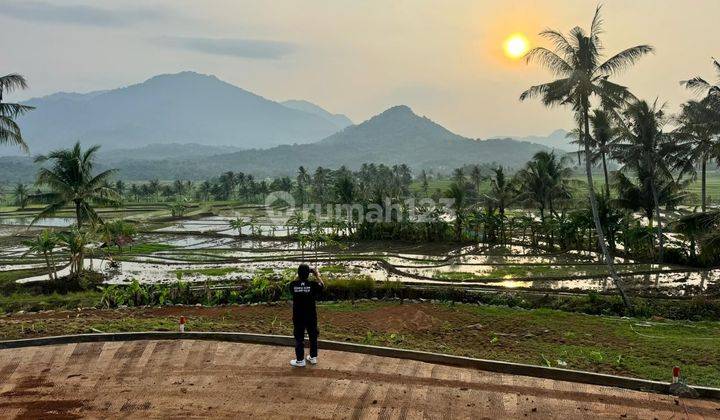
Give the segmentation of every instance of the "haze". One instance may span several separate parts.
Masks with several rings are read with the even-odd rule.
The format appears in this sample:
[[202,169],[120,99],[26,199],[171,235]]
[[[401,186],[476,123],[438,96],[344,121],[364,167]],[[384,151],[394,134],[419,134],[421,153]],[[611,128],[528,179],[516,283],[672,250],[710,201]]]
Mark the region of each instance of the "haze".
[[[99,2],[2,0],[0,4],[0,23],[6,36],[0,37],[2,55],[1,74],[17,72],[29,77],[30,87],[14,99],[25,99],[61,91],[85,92],[137,83],[157,74],[191,70],[210,74],[274,100],[307,99],[334,112],[344,113],[358,123],[395,104],[408,104],[419,114],[428,115],[453,131],[469,137],[544,134],[558,128],[571,128],[570,113],[563,110],[546,111],[536,100],[521,104],[517,98],[525,87],[550,79],[550,75],[536,66],[507,58],[502,52],[503,39],[516,32],[527,35],[533,47],[539,43],[536,34],[547,26],[565,31],[576,25],[588,26],[594,9],[592,1],[580,8],[577,1],[562,0],[501,2],[491,1],[360,1],[204,1],[176,0]],[[693,75],[710,73],[710,56],[718,53],[720,2],[713,0],[684,3],[645,1],[604,1],[605,41],[608,53],[643,42],[656,46],[657,54],[643,59],[617,81],[629,85],[638,97],[666,101],[672,111],[690,95],[677,82]]]

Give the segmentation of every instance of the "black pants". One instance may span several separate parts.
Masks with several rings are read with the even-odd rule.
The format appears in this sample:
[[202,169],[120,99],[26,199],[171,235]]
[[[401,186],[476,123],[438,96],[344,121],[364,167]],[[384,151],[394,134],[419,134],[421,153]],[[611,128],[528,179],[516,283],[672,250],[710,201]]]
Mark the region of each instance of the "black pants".
[[317,316],[314,317],[294,317],[293,322],[294,326],[293,333],[295,340],[295,348],[296,360],[303,360],[304,356],[304,333],[307,331],[310,343],[310,357],[317,357],[318,353],[318,337],[319,333],[317,325]]

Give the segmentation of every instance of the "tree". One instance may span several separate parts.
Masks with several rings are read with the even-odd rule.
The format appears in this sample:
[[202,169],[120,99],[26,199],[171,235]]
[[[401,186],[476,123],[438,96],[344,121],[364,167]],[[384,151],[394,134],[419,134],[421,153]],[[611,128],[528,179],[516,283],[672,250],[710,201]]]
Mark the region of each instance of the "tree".
[[697,93],[703,94],[717,104],[720,99],[720,63],[717,59],[713,58],[713,64],[717,77],[718,82],[714,85],[707,81],[701,77],[697,76],[685,81],[681,81],[680,84]]
[[[543,47],[535,47],[525,56],[528,63],[536,61],[560,78],[544,84],[533,86],[521,94],[520,99],[524,100],[538,96],[546,106],[563,105],[570,105],[578,120],[582,122],[582,134],[585,156],[591,156],[589,136],[591,97],[598,97],[605,109],[617,109],[630,95],[625,87],[609,81],[610,77],[633,64],[641,57],[653,51],[652,47],[648,45],[635,46],[624,50],[601,62],[603,47],[600,38],[602,22],[599,6],[594,14],[589,33],[579,27],[571,29],[568,37],[555,30],[546,30],[539,34],[554,43],[554,51]],[[588,186],[588,196],[591,204],[594,222],[600,248],[612,278],[626,306],[630,305],[620,278],[615,270],[613,258],[608,249],[599,217],[592,175],[591,159],[584,159]]]
[[470,177],[475,187],[477,193],[479,194],[480,192],[480,186],[482,182],[485,178],[479,165],[473,165],[471,172]]
[[682,172],[696,173],[695,169],[696,165],[700,164],[701,180],[701,209],[704,213],[707,207],[706,192],[706,182],[707,162],[713,160],[720,161],[720,113],[717,108],[713,107],[710,100],[706,98],[700,101],[689,101],[681,106],[681,112],[676,118],[678,126],[673,132],[673,136],[677,142],[681,144],[681,156],[678,161],[678,165]]
[[624,112],[625,122],[619,126],[619,140],[615,157],[619,161],[623,163],[623,169],[633,170],[643,184],[647,185],[653,201],[657,225],[657,241],[659,249],[658,257],[662,262],[664,254],[664,238],[662,222],[660,215],[660,201],[658,185],[662,177],[668,184],[674,182],[671,168],[673,155],[678,153],[677,144],[662,130],[666,120],[662,107],[657,106],[657,100],[651,105],[644,101],[636,101],[628,105]]
[[[612,174],[614,188],[617,192],[617,197],[612,200],[615,207],[628,210],[635,212],[640,211],[644,217],[648,219],[649,226],[653,226],[656,218],[655,211],[656,207],[650,184],[650,180],[646,172],[641,172],[637,174],[637,179],[633,180],[622,172],[618,171]],[[674,207],[682,203],[687,196],[685,191],[686,183],[679,183],[672,178],[663,174],[655,179],[658,202],[660,206]]]
[[298,169],[298,173],[296,178],[296,182],[298,194],[299,201],[300,206],[304,205],[306,201],[307,190],[307,186],[310,181],[310,176],[306,169],[302,165]]
[[0,144],[7,145],[18,145],[23,150],[27,152],[28,148],[22,136],[20,128],[15,121],[17,117],[35,108],[34,107],[15,103],[9,103],[3,102],[3,94],[10,93],[18,89],[27,89],[27,83],[24,77],[18,74],[11,74],[0,77]]
[[64,246],[70,254],[70,278],[80,274],[84,268],[84,257],[87,245],[91,242],[91,235],[88,231],[77,228],[73,228],[69,230],[60,232],[57,235],[59,245]]
[[126,191],[126,187],[125,183],[121,180],[117,180],[115,183],[114,189],[120,197],[124,196],[124,195]]
[[229,224],[232,229],[236,229],[238,232],[238,236],[243,236],[242,230],[245,226],[249,226],[249,222],[240,217],[236,217],[236,219],[230,221]]
[[23,255],[24,256],[33,253],[44,258],[48,269],[48,273],[50,280],[57,279],[57,274],[54,262],[54,251],[58,244],[58,238],[51,230],[44,230],[32,240],[23,242],[29,248]]
[[603,110],[595,109],[590,117],[591,129],[591,135],[589,137],[596,152],[591,158],[595,164],[595,160],[600,160],[603,168],[605,191],[606,197],[610,196],[609,176],[607,166],[607,156],[611,153],[615,132],[609,112]]
[[463,183],[464,185],[465,179],[465,174],[463,168],[455,168],[452,175],[452,180],[456,183]]
[[421,182],[421,191],[422,189],[424,195],[427,196],[429,187],[429,184],[427,172],[424,170],[422,170],[419,177]]
[[455,214],[455,237],[456,241],[460,241],[462,238],[462,228],[464,221],[467,204],[467,189],[468,185],[464,182],[453,182],[447,192],[447,197],[452,199],[452,208]]
[[572,171],[568,164],[569,157],[560,158],[553,152],[542,151],[535,154],[532,159],[516,175],[522,187],[518,199],[536,204],[543,222],[546,218],[546,210],[550,210],[551,214],[556,215],[556,204],[569,199],[572,195],[570,180],[572,176]]
[[493,206],[497,208],[501,217],[505,217],[505,209],[516,200],[517,194],[511,182],[507,179],[502,166],[492,169],[494,175],[490,179],[490,189],[489,193],[485,195],[485,199],[493,204]]
[[96,175],[93,174],[95,156],[100,146],[95,146],[83,151],[79,142],[71,149],[57,150],[43,156],[38,156],[35,161],[41,163],[52,160],[52,166],[48,168],[44,167],[39,169],[36,185],[49,187],[51,192],[39,194],[36,199],[49,203],[34,219],[32,223],[57,212],[67,205],[74,205],[77,227],[81,229],[83,222],[102,223],[102,220],[93,208],[93,204],[106,205],[118,205],[118,194],[113,189],[105,187],[105,183],[114,173],[113,169],[107,170]]
[[15,202],[17,206],[24,210],[28,202],[29,192],[26,186],[22,183],[18,183],[14,190]]

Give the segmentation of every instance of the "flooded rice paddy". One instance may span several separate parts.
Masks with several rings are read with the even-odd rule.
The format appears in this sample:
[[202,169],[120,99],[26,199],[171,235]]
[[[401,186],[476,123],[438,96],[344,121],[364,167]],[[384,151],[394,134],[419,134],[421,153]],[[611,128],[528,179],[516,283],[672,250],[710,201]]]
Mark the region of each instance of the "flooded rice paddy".
[[[315,265],[329,278],[349,278],[368,277],[378,281],[395,281],[424,286],[457,286],[491,290],[518,289],[546,292],[612,292],[615,287],[597,256],[587,252],[549,253],[523,246],[497,247],[491,248],[481,245],[458,247],[451,244],[424,244],[389,242],[347,242],[341,247],[314,249],[287,236],[296,232],[291,227],[271,224],[266,220],[260,220],[256,225],[244,227],[240,233],[230,227],[231,215],[223,215],[159,223],[147,223],[133,245],[115,258],[119,264],[113,268],[100,249],[89,253],[84,265],[105,273],[106,283],[121,284],[136,280],[142,283],[166,283],[180,280],[190,282],[247,282],[257,275],[280,275],[294,269],[300,261]],[[700,271],[679,266],[642,263],[616,258],[617,268],[627,289],[638,294],[681,296],[720,293],[720,270]],[[2,226],[0,248],[0,270],[5,271],[43,267],[43,260],[35,256],[23,256],[27,249],[19,238],[31,236],[27,226],[32,219],[0,217]],[[33,275],[22,278],[20,282],[46,281],[48,275]],[[58,224],[48,226],[64,226],[68,218],[54,218]],[[59,276],[67,273],[63,263]]]

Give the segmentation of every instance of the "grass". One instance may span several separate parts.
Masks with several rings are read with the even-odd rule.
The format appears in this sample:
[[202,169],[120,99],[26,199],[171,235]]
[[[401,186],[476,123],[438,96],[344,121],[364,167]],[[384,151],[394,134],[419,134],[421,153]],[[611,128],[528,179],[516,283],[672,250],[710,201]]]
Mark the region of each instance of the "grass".
[[243,270],[239,268],[233,267],[215,267],[211,268],[191,269],[175,270],[174,273],[182,276],[191,275],[220,276],[225,276],[234,273],[242,272]]
[[[665,381],[669,380],[672,366],[680,365],[688,383],[720,387],[720,322],[650,321],[627,318],[585,315],[545,309],[527,310],[484,305],[378,302],[363,301],[355,304],[349,302],[319,303],[320,328],[325,339],[371,344],[514,362],[561,367]],[[291,312],[288,305],[198,308],[194,307],[142,308],[114,311],[84,311],[69,317],[67,312],[45,313],[41,316],[19,315],[0,319],[0,338],[8,339],[97,331],[112,332],[158,330],[176,330],[179,315],[188,316],[187,330],[192,331],[238,331],[289,335],[292,331]]]
[[0,271],[0,291],[4,291],[6,289],[11,289],[18,288],[14,282],[20,279],[37,276],[39,275],[48,274],[48,269],[45,267],[40,267],[36,268],[32,268],[16,270]]
[[[710,202],[716,204],[720,202],[720,171],[709,171],[707,174],[707,194]],[[698,179],[690,183],[687,191],[692,194],[688,199],[688,205],[700,205],[700,200],[701,184],[698,173]],[[433,179],[428,182],[428,194],[432,194],[434,191],[439,190],[444,194],[449,188],[453,181],[449,179]],[[576,181],[579,181],[576,187],[575,196],[579,198],[584,198],[587,193],[587,184],[585,172],[578,172],[571,178]],[[594,172],[593,178],[596,191],[601,191],[604,187],[604,175],[600,172]],[[422,183],[418,180],[414,180],[410,186],[411,192],[418,192],[422,191]],[[483,181],[480,186],[480,192],[483,193],[487,192],[489,188],[489,181]]]
[[[131,255],[150,254],[156,252],[173,250],[178,248],[172,245],[156,243],[142,243],[131,246],[124,247],[121,255]],[[114,249],[118,252],[117,248]]]
[[94,291],[87,291],[62,294],[53,293],[53,294],[42,295],[27,293],[15,293],[8,295],[0,295],[0,313],[6,312],[29,311],[36,311],[54,309],[71,309],[89,307],[95,307],[100,300],[101,296],[100,292]]
[[[431,277],[438,279],[456,281],[481,280],[491,278],[508,278],[506,279],[531,277],[535,278],[552,277],[566,277],[571,278],[578,275],[600,275],[607,274],[607,268],[603,265],[554,265],[550,264],[544,265],[526,265],[519,264],[515,265],[493,266],[492,270],[482,273],[478,273],[454,271],[445,272],[439,271],[435,271]],[[618,272],[622,273],[649,270],[658,270],[649,264],[634,264],[626,266],[617,266]]]

